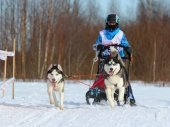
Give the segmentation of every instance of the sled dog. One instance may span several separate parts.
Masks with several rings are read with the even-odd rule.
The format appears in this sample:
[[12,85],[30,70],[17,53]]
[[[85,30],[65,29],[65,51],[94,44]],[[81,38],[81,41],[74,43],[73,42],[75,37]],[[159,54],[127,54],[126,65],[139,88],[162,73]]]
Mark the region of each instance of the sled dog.
[[106,88],[105,90],[107,98],[111,107],[114,108],[115,106],[116,101],[114,99],[114,94],[117,89],[119,90],[118,101],[120,102],[124,101],[125,88],[127,87],[127,79],[124,64],[117,50],[113,45],[111,48],[110,46],[111,56],[106,59],[104,63],[104,70],[106,74],[104,81]]
[[[62,111],[64,108],[64,103],[63,105],[64,97],[64,79],[66,76],[63,72],[62,68],[61,68],[60,64],[51,64],[49,68],[48,67],[47,78],[47,90],[49,97],[50,104],[54,104],[55,106],[60,108]],[[59,104],[57,98],[56,94],[59,93],[59,96],[60,102]]]

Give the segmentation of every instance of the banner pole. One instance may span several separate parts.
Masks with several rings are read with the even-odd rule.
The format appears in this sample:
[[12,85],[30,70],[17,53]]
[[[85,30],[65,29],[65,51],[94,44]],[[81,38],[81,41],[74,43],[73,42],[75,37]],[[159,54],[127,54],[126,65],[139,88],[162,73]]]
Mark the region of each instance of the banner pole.
[[5,56],[6,54],[6,59],[4,65],[4,73],[2,87],[2,97],[4,97],[5,93],[5,85],[6,75],[7,61],[7,49],[4,51],[6,51]]
[[14,52],[13,61],[13,77],[12,90],[12,99],[14,99],[14,95],[15,87],[14,89],[15,85],[14,83],[15,81],[15,50],[16,46],[15,48],[16,43],[16,39],[14,37],[13,46],[13,54]]

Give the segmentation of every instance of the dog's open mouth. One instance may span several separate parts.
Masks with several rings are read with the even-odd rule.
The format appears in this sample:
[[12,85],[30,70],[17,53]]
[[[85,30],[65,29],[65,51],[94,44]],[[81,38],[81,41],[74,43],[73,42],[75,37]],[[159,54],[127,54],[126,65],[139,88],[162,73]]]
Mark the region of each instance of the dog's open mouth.
[[110,70],[109,73],[110,76],[114,75],[113,74],[113,70]]
[[56,81],[51,81],[51,83],[56,83]]
[[53,84],[55,84],[57,81],[53,79],[51,81],[48,77],[48,80]]
[[53,83],[56,83],[56,80],[54,79],[53,78],[51,82]]

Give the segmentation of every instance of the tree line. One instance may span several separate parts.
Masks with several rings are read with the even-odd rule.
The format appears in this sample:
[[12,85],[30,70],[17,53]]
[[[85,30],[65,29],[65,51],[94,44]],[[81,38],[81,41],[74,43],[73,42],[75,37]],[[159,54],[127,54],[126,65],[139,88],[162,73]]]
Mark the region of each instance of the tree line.
[[[98,1],[88,1],[86,4],[79,0],[0,0],[0,44],[1,50],[4,49],[12,50],[13,39],[16,38],[16,78],[21,79],[44,79],[49,65],[53,63],[60,63],[65,73],[69,75],[73,74],[80,75],[81,78],[90,78],[90,74],[94,52],[92,49],[92,45],[94,44],[100,30],[104,28],[104,20],[98,10],[100,7],[95,3]],[[168,32],[170,29],[170,17],[166,11],[163,4],[149,0],[138,2],[137,18],[134,20],[125,22],[125,21],[120,24],[121,29],[124,31],[133,49],[133,62],[131,68],[131,79],[135,80],[154,81],[170,81],[169,71],[170,73],[170,54],[169,56],[170,38]],[[8,64],[7,75],[11,76],[12,65],[11,67],[12,59],[8,59]],[[3,74],[3,62],[0,61],[1,66],[0,70],[1,78]],[[96,64],[93,73],[95,73],[97,68]],[[88,75],[88,77],[82,76],[81,75]],[[114,1],[111,5],[115,5]],[[112,6],[109,8],[116,7]]]

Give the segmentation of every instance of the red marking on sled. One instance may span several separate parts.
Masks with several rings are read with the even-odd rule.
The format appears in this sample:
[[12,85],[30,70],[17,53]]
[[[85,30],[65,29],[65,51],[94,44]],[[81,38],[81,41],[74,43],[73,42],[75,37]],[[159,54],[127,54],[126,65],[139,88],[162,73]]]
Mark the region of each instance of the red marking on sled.
[[99,76],[96,81],[95,81],[91,87],[92,89],[96,87],[100,88],[101,89],[105,89],[104,78],[104,76],[103,75],[99,75]]

